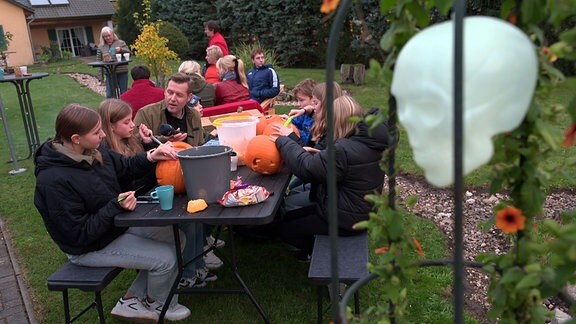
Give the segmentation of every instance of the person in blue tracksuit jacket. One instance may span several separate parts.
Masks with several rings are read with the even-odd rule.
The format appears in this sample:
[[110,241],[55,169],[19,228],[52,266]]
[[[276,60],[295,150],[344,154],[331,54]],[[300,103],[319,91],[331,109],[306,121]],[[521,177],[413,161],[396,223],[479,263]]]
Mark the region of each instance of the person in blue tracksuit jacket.
[[276,97],[280,91],[280,81],[277,73],[271,64],[265,64],[265,59],[264,52],[259,48],[255,48],[251,53],[251,59],[255,66],[247,73],[247,79],[250,92],[250,99],[253,99],[261,103],[266,99]]

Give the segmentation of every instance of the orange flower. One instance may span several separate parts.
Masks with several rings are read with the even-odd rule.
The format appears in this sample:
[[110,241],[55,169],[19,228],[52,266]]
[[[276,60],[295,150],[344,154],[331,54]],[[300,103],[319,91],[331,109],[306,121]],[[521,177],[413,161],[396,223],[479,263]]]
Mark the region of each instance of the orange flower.
[[426,256],[425,255],[420,243],[417,239],[413,237],[412,239],[415,246],[416,246],[416,250],[418,254],[422,257]]
[[386,253],[389,249],[389,247],[385,246],[384,247],[376,248],[375,251],[376,254],[382,254]]
[[517,18],[515,14],[511,14],[508,18],[508,20],[511,24],[516,25],[517,23]]
[[571,147],[576,139],[576,125],[572,123],[564,135],[564,140],[562,144],[564,148],[568,148]]
[[509,234],[511,233],[515,233],[519,230],[524,230],[526,217],[523,215],[521,210],[513,206],[508,206],[498,211],[497,210],[495,224],[497,228],[501,229],[505,233]]
[[321,13],[323,13],[327,14],[332,12],[335,11],[338,6],[339,2],[339,0],[323,0],[322,3],[321,10],[320,8]]

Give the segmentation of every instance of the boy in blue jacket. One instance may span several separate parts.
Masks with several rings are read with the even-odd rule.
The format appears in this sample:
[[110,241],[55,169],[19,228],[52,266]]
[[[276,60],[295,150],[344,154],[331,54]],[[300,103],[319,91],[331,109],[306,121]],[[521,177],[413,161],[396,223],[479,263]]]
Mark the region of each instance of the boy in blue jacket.
[[255,48],[251,53],[251,59],[255,66],[247,73],[247,79],[250,92],[250,99],[253,99],[261,103],[266,99],[276,97],[280,91],[280,81],[278,75],[271,64],[265,64],[265,59],[264,52],[259,48]]

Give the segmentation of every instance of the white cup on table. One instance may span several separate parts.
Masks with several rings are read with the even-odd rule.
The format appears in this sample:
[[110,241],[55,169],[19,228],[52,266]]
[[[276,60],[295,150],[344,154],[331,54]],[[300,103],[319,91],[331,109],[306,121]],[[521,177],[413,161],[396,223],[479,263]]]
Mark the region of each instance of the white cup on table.
[[123,56],[125,61],[129,61],[130,57],[130,53],[124,53]]
[[22,74],[22,75],[26,75],[28,74],[27,70],[27,66],[20,66],[20,70]]
[[122,59],[122,54],[115,54],[116,58],[116,61],[120,62]]

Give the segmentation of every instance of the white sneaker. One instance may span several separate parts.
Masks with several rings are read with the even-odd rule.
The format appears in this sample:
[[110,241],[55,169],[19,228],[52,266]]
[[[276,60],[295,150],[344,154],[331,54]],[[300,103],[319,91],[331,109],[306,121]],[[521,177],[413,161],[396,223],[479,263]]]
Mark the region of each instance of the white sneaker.
[[181,278],[179,282],[179,288],[201,288],[206,286],[206,284],[202,279],[197,276],[195,276],[191,278]]
[[[211,234],[210,236],[206,237],[206,241],[208,246],[212,246],[216,240]],[[216,243],[216,248],[223,248],[225,245],[226,244],[224,240],[218,239],[218,240]],[[205,249],[207,248],[206,246]]]
[[158,315],[157,313],[146,308],[138,298],[134,297],[128,299],[120,298],[120,299],[110,313],[114,316],[122,320],[130,321],[136,319],[141,320],[146,320],[142,323],[158,323]]
[[214,251],[209,251],[204,257],[205,265],[208,269],[213,270],[220,268],[223,264],[222,260],[216,256],[213,252]]
[[196,277],[200,279],[203,282],[212,282],[217,280],[218,278],[216,274],[210,272],[208,268],[206,267],[198,269],[197,270],[196,274],[197,273]]
[[[191,314],[190,310],[186,307],[180,304],[176,304],[169,307],[165,315],[165,319],[171,321],[175,321],[182,320],[190,316]],[[150,302],[146,299],[144,302],[145,306],[151,311],[155,311],[158,315],[162,312],[163,305],[157,301]]]

